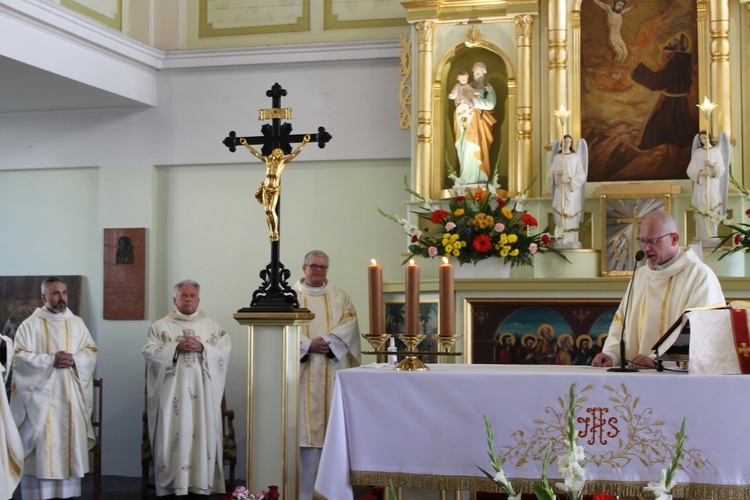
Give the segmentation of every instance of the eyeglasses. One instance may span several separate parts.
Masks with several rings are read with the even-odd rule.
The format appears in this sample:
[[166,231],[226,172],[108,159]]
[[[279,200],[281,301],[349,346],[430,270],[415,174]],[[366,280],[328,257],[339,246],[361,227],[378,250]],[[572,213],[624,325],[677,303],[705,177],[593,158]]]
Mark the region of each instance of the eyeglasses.
[[308,263],[308,267],[315,271],[327,271],[329,267],[330,266],[325,265],[309,264]]
[[657,243],[664,238],[673,234],[675,233],[668,233],[663,235],[656,238],[637,238],[638,243],[642,245],[649,244],[653,245]]

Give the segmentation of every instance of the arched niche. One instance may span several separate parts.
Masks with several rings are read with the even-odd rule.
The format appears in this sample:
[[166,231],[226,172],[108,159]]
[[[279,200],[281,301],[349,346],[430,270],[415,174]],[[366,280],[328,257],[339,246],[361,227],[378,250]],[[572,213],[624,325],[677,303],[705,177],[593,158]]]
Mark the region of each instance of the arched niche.
[[487,67],[486,81],[490,83],[496,92],[497,102],[494,112],[497,122],[493,130],[493,142],[490,152],[490,160],[493,170],[497,167],[501,186],[507,187],[510,168],[514,168],[511,161],[515,156],[515,143],[513,136],[515,128],[511,119],[514,115],[515,97],[515,80],[512,66],[507,55],[498,47],[490,43],[481,41],[470,44],[459,44],[447,51],[441,58],[436,67],[433,89],[434,119],[434,147],[431,177],[436,175],[440,180],[439,184],[445,189],[451,186],[453,182],[449,179],[450,167],[460,173],[455,147],[454,122],[455,103],[446,96],[454,87],[458,73],[463,70],[470,72],[475,62],[483,62]]

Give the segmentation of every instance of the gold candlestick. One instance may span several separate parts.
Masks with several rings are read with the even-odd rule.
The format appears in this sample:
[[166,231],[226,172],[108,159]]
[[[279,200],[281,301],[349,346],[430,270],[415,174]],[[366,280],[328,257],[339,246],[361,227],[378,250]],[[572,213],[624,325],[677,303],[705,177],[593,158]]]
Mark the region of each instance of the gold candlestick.
[[424,334],[398,334],[397,337],[406,345],[407,349],[404,354],[405,356],[403,360],[393,369],[397,371],[429,371],[429,368],[416,356],[416,346],[427,336]]
[[451,348],[458,339],[462,338],[462,335],[453,335],[449,336],[440,335],[436,336],[442,352],[450,352]]
[[361,336],[369,342],[372,346],[375,351],[380,351],[385,352],[383,348],[384,344],[393,336],[390,334],[380,334],[376,335],[372,334],[361,334]]

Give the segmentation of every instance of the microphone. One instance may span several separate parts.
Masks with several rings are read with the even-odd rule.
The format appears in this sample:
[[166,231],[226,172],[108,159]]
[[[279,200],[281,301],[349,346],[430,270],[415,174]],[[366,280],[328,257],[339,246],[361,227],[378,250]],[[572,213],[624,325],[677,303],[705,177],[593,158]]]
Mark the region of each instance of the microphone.
[[626,319],[627,313],[631,306],[631,298],[633,285],[636,272],[638,267],[638,263],[645,257],[645,253],[643,250],[639,250],[635,256],[635,262],[633,274],[628,292],[627,303],[623,315],[623,323],[620,342],[620,366],[608,369],[609,372],[638,372],[639,370],[635,368],[627,368],[626,365],[625,346],[626,324]]

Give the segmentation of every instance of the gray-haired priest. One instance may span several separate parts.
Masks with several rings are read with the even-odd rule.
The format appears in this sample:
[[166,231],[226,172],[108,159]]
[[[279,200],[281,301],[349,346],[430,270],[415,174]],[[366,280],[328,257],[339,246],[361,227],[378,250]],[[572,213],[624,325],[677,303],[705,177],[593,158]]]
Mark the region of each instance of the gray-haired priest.
[[219,324],[198,310],[200,286],[196,281],[185,280],[175,284],[173,300],[176,310],[154,323],[149,330],[147,343],[142,350],[146,362],[149,435],[153,453],[157,496],[170,495],[208,495],[212,492],[225,493],[223,467],[223,439],[221,407],[232,341]]

